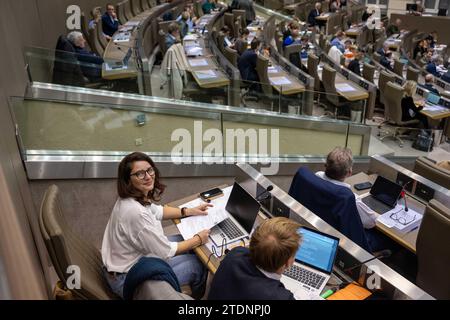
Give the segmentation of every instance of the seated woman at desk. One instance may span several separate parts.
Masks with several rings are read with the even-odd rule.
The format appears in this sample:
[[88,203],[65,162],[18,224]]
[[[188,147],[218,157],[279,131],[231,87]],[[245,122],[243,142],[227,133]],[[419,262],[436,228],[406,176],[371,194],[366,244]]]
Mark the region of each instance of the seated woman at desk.
[[205,15],[206,14],[210,14],[211,12],[212,11],[216,9],[216,5],[215,0],[206,0],[204,4],[202,5],[202,9]]
[[415,81],[409,80],[403,85],[404,92],[404,96],[401,101],[402,113],[402,121],[407,121],[415,119],[419,120],[422,124],[425,129],[428,129],[428,124],[427,117],[419,112],[424,108],[421,106],[417,107],[414,101],[413,97],[416,91],[417,85]]
[[161,221],[197,215],[206,215],[209,204],[205,204],[192,208],[176,208],[154,204],[159,199],[165,188],[160,179],[160,174],[154,163],[148,155],[136,151],[126,156],[119,164],[118,173],[117,189],[119,197],[114,206],[104,234],[101,251],[105,277],[112,290],[119,296],[123,298],[123,289],[127,273],[141,258],[155,256],[165,260],[173,270],[181,286],[189,284],[196,299],[202,297],[206,278],[206,270],[195,254],[188,253],[192,249],[201,245],[208,241],[209,230],[203,230],[190,239],[184,240],[179,236],[165,237]]

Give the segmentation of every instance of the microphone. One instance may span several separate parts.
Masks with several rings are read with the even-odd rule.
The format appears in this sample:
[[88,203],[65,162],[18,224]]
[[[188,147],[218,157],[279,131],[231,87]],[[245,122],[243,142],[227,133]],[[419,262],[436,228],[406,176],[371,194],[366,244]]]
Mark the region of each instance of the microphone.
[[405,212],[408,212],[408,210],[406,198],[406,190],[405,190],[407,185],[413,181],[414,180],[411,180],[409,181],[402,186],[401,196],[404,200],[405,206],[404,204],[404,208]]
[[362,265],[375,259],[381,259],[389,257],[392,255],[392,251],[388,249],[380,251],[376,256],[375,256],[365,261],[359,263],[349,268],[343,270],[346,273]]
[[[260,202],[261,201],[268,199],[271,197],[270,191],[274,190],[273,189],[273,185],[269,185],[267,188],[256,196],[255,199]],[[261,198],[262,195],[266,194],[267,192],[267,195],[265,197]]]

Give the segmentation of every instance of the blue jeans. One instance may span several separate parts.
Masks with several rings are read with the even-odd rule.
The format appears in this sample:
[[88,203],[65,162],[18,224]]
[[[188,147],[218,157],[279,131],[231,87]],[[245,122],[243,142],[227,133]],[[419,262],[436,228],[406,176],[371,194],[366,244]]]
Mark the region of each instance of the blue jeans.
[[[205,288],[207,275],[207,271],[201,262],[194,253],[187,253],[171,257],[167,262],[172,268],[179,282],[180,286],[186,285],[190,285],[193,297],[198,299],[203,296]],[[111,275],[103,268],[104,275],[112,291],[123,299],[123,288],[127,273]],[[174,242],[178,242],[183,241],[182,235],[168,236],[169,241]]]

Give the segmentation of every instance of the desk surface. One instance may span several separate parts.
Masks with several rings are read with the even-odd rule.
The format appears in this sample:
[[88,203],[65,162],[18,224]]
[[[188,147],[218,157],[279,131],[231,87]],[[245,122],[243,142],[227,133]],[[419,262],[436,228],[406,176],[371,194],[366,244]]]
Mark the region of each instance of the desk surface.
[[305,86],[301,82],[301,81],[291,74],[280,67],[282,66],[277,65],[274,59],[270,58],[271,65],[268,69],[268,77],[270,82],[275,90],[283,95],[297,94],[305,91]]
[[[405,234],[399,232],[391,228],[386,227],[383,223],[377,222],[376,224],[376,228],[401,245],[412,252],[416,254],[416,242],[418,233],[420,227]],[[373,183],[376,179],[377,175],[368,175],[364,173],[359,173],[346,179],[345,182],[352,186],[352,191],[356,194],[360,195],[368,192],[370,190],[365,190],[359,191],[353,188],[354,184],[369,181]],[[407,201],[410,208],[420,213],[423,213],[425,209],[425,205],[422,203],[407,195]]]
[[[436,105],[437,106],[432,106],[430,107],[435,109],[433,110],[421,110],[420,113],[426,116],[431,119],[436,120],[444,119],[445,118],[450,117],[450,109],[445,107]],[[430,106],[425,106],[425,108],[428,107]]]
[[[352,81],[345,78],[343,75],[336,71],[335,84],[336,89],[337,93],[346,99],[350,101],[356,101],[366,99],[369,97],[368,91],[362,88]],[[318,69],[319,78],[322,80],[322,68]]]

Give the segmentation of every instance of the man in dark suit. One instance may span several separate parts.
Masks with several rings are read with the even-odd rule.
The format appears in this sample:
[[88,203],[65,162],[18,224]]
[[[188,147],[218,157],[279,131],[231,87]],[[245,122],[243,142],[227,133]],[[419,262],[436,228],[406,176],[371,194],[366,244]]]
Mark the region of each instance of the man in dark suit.
[[425,79],[425,83],[422,85],[423,87],[431,92],[436,93],[434,94],[440,95],[439,91],[435,88],[433,84],[434,80],[434,76],[430,74],[428,74],[423,78]]
[[212,281],[208,298],[210,300],[295,300],[294,295],[284,287],[280,280],[284,271],[292,266],[295,260],[295,255],[298,249],[301,238],[298,232],[300,224],[287,218],[277,217],[263,221],[254,232],[251,237],[249,249],[242,247],[235,248],[228,253],[221,263]]
[[255,10],[253,5],[253,1],[251,0],[238,0],[237,9],[244,10],[245,10],[246,14],[245,16],[246,22],[247,26],[248,25],[253,21],[255,20],[256,16]]
[[102,24],[103,32],[106,36],[111,37],[112,37],[115,32],[119,29],[119,22],[116,15],[114,5],[110,4],[106,4],[106,11],[104,15],[103,13],[102,20]]
[[390,51],[389,50],[388,46],[386,45],[384,45],[376,51],[378,52],[376,53],[380,54],[381,57],[385,56],[386,52]]
[[392,63],[393,65],[392,57],[392,53],[391,51],[387,51],[384,56],[382,56],[380,60],[380,64],[386,68],[387,69],[391,71],[393,71],[393,68]]
[[316,16],[317,17],[321,15],[321,3],[316,1],[315,8],[311,10],[308,16],[308,22],[309,26],[313,26],[320,25],[319,21],[316,20]]
[[94,82],[101,80],[101,75],[103,60],[104,59],[91,52],[86,49],[86,41],[82,33],[77,31],[71,31],[67,36],[67,38],[74,48],[77,55],[77,59],[80,63],[80,67],[83,74],[89,81]]
[[246,50],[240,57],[238,61],[238,68],[240,72],[242,80],[252,81],[259,82],[259,78],[256,70],[257,54],[260,47],[260,42],[256,37],[251,43],[251,48]]

